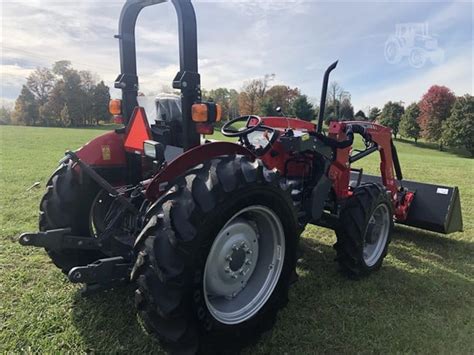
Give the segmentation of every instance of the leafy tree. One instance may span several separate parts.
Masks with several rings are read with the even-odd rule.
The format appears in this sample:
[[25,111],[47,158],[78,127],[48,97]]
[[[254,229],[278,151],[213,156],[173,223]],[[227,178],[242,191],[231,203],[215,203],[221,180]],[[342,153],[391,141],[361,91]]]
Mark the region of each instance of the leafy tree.
[[52,71],[55,75],[60,76],[64,76],[64,75],[67,71],[71,69],[71,62],[68,60],[60,60],[62,61],[58,61],[53,64]]
[[60,117],[61,115],[61,111],[66,104],[65,89],[65,85],[64,81],[60,78],[55,84],[53,88],[50,93],[47,103],[40,108],[40,113],[41,119],[44,125],[49,126],[61,126],[62,124]]
[[[96,84],[96,76],[89,71],[79,71],[80,83],[79,85],[82,92],[80,99],[81,125],[86,125],[94,123],[94,99]],[[98,120],[95,121],[98,122]]]
[[110,121],[110,114],[108,110],[108,104],[110,100],[110,94],[109,87],[105,85],[103,81],[100,81],[93,89],[92,114],[93,119],[94,119],[96,124],[98,124],[99,120]]
[[81,87],[81,78],[77,70],[69,69],[64,71],[63,75],[64,87],[64,98],[68,107],[71,123],[72,126],[80,126],[85,124],[82,108],[83,95],[84,93]]
[[354,117],[354,109],[351,103],[350,98],[351,97],[344,97],[340,105],[340,116],[341,120],[345,121],[346,120],[352,120]]
[[455,96],[447,87],[443,86],[433,85],[423,96],[419,104],[420,111],[419,122],[422,132],[422,136],[428,140],[434,142],[439,142],[440,146],[442,150],[442,143],[441,139],[442,133],[442,123],[450,116],[450,112],[456,98]]
[[396,102],[388,101],[384,106],[382,110],[380,121],[381,124],[391,128],[393,133],[396,139],[399,129],[399,125],[401,117],[404,112],[404,107],[400,103]]
[[228,118],[234,118],[239,116],[240,115],[239,110],[239,95],[238,91],[234,89],[230,89],[229,92],[229,109]]
[[452,108],[451,115],[443,124],[443,129],[442,138],[445,143],[450,146],[459,147],[464,146],[473,157],[474,155],[474,97],[468,94],[457,98]]
[[[265,116],[275,116],[279,114],[276,110],[277,105],[274,101],[272,97],[265,97],[260,106],[260,115]],[[281,110],[284,112],[286,111]]]
[[[328,125],[330,121],[337,121],[338,119],[338,117],[335,110],[336,110],[336,107],[334,105],[330,105],[326,104],[324,115],[324,122]],[[339,105],[338,103],[337,105]]]
[[[230,118],[235,116],[235,106],[239,104],[236,101],[236,96],[238,93],[234,90],[230,90],[226,88],[219,88],[212,90],[208,91],[204,91],[203,98],[207,100],[212,100],[220,105],[222,109],[222,119],[227,120]],[[230,114],[232,110],[233,114]]]
[[292,105],[292,111],[296,117],[297,117],[304,120],[309,121],[313,120],[315,115],[315,111],[313,106],[308,100],[307,96],[305,95],[299,95],[294,101]]
[[268,106],[268,102],[272,102],[273,106],[271,115],[276,115],[275,108],[279,106],[284,114],[289,115],[291,110],[291,106],[294,101],[301,93],[298,88],[292,88],[288,86],[284,85],[276,85],[268,89],[265,95],[264,100]]
[[[350,117],[353,117],[353,107],[351,114],[350,94],[341,86],[336,82],[331,82],[329,85],[324,116],[324,120],[327,125],[331,121],[343,119],[350,119]],[[345,99],[344,108],[343,108],[342,104]]]
[[54,85],[55,78],[52,72],[47,68],[41,68],[39,67],[27,77],[27,83],[26,85],[33,94],[37,102],[41,106],[47,102],[49,94],[52,89]]
[[66,103],[60,113],[60,117],[62,124],[62,126],[69,127],[71,123],[69,112],[67,104]]
[[359,110],[355,115],[355,119],[365,121],[367,120],[367,118],[364,112],[365,111]]
[[274,79],[275,74],[266,74],[263,78],[255,79],[245,82],[241,92],[239,96],[239,108],[240,112],[244,115],[249,114],[254,114],[260,111],[260,105],[263,99],[268,88],[269,82]]
[[411,103],[407,108],[401,118],[400,123],[400,135],[406,137],[415,139],[416,144],[419,137],[420,139],[420,133],[421,129],[418,123],[418,118],[420,114],[420,110],[417,103]]
[[0,109],[0,125],[7,125],[11,124],[11,117],[12,113],[10,109],[6,107],[2,106]]
[[15,103],[14,111],[12,117],[15,124],[31,126],[36,124],[39,118],[38,105],[36,101],[33,94],[26,85],[23,85],[21,92]]
[[[97,84],[97,76],[89,71],[78,71],[73,68],[70,61],[62,60],[54,63],[51,70],[47,68],[38,68],[27,77],[27,84],[18,98],[14,118],[16,124],[39,124],[50,126],[60,126],[64,125],[79,126],[97,123],[101,119],[109,120],[108,107],[108,102],[110,98],[109,89],[103,82]],[[236,93],[234,89],[234,105],[236,105]],[[63,119],[67,113],[67,120]]]
[[239,94],[238,102],[239,100],[239,110],[242,115],[253,114],[257,111],[260,104],[259,99],[256,93],[252,91],[249,92],[243,91]]
[[379,108],[378,107],[374,107],[371,109],[370,110],[368,119],[373,122],[377,120],[381,114],[381,112]]

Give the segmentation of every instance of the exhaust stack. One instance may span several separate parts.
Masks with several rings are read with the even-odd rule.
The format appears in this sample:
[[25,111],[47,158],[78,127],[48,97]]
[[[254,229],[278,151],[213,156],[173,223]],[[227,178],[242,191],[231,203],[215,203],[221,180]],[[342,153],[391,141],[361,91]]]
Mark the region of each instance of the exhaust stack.
[[320,133],[322,132],[322,127],[324,118],[325,106],[327,95],[327,91],[330,72],[335,69],[338,63],[338,61],[336,61],[330,65],[326,70],[324,76],[322,87],[320,106],[319,113],[317,128],[317,132]]

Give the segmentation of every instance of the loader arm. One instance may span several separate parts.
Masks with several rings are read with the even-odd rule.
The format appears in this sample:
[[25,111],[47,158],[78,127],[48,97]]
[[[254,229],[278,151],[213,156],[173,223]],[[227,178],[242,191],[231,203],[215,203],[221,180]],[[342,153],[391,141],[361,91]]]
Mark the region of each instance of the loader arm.
[[[329,170],[329,176],[333,183],[333,188],[337,198],[341,201],[351,196],[351,181],[359,183],[375,183],[384,185],[389,192],[393,207],[395,222],[423,229],[446,234],[462,230],[462,217],[459,191],[457,187],[453,187],[403,180],[403,177],[397,152],[391,136],[391,129],[377,124],[363,121],[347,121],[345,122],[330,122],[329,137],[340,142],[347,139],[346,132],[350,127],[363,136],[366,143],[366,149],[361,151],[353,149],[351,145],[336,150],[336,157]],[[351,164],[377,151],[380,155],[380,176],[363,175],[362,169],[351,169]]]
[[330,169],[329,174],[334,183],[335,191],[337,197],[343,199],[350,196],[351,164],[377,151],[380,153],[380,172],[381,182],[387,189],[390,193],[395,213],[396,220],[404,221],[407,217],[409,208],[414,198],[414,193],[410,191],[406,191],[402,188],[401,181],[403,178],[397,152],[392,140],[392,133],[390,128],[374,123],[362,121],[347,121],[343,122],[331,122],[329,133],[330,137],[339,141],[343,140],[347,138],[346,131],[349,126],[356,127],[360,127],[361,133],[366,144],[366,149],[361,151],[353,150],[352,146],[340,149],[337,149],[336,158]]

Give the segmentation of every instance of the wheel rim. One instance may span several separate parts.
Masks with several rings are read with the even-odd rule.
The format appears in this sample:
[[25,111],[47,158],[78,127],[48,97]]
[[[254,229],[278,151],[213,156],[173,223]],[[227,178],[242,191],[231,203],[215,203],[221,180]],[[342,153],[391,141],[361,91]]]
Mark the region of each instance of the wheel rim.
[[368,267],[375,265],[382,255],[388,238],[390,223],[390,213],[388,207],[384,204],[379,204],[372,214],[369,220],[365,234],[364,241],[363,255],[364,261]]
[[424,53],[420,50],[414,49],[416,50],[413,50],[410,56],[410,62],[412,66],[416,68],[420,68],[424,66],[426,59]]
[[252,317],[257,313],[270,297],[279,279],[284,262],[285,250],[285,240],[283,228],[279,217],[269,208],[259,205],[254,205],[243,209],[234,215],[222,228],[214,241],[206,261],[204,272],[203,286],[206,305],[215,319],[224,324],[237,324],[243,322]]
[[391,42],[385,45],[385,57],[387,61],[391,64],[395,64],[397,62],[398,58],[398,47],[396,44],[396,43]]

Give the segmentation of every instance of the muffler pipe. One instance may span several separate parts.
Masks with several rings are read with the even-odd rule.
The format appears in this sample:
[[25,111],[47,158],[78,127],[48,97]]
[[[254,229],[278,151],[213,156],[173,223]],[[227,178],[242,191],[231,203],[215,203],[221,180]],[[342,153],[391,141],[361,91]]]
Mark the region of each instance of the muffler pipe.
[[317,128],[317,132],[320,133],[322,132],[322,128],[324,117],[325,108],[329,78],[331,71],[335,69],[338,63],[338,61],[336,61],[330,65],[326,70],[324,76],[322,87],[320,106],[319,113]]

